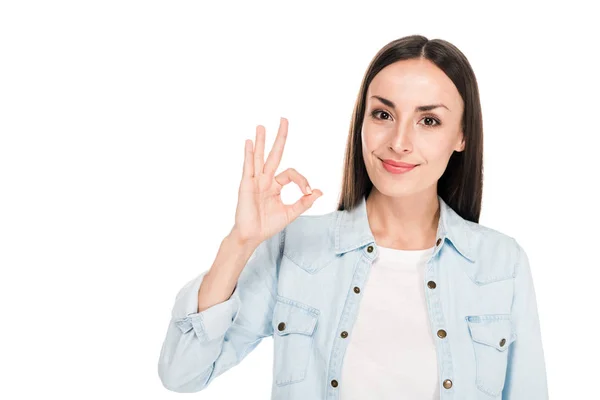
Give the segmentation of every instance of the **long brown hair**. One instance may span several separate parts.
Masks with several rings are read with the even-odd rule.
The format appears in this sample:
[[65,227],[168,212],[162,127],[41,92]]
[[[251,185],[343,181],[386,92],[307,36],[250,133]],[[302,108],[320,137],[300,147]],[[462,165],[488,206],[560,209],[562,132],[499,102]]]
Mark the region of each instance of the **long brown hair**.
[[438,181],[437,188],[438,195],[455,211],[463,218],[475,222],[479,222],[482,195],[483,177],[483,127],[478,85],[473,71],[467,59],[459,49],[449,42],[439,39],[430,40],[420,35],[411,35],[393,41],[384,46],[373,58],[363,78],[353,112],[346,148],[341,195],[338,204],[338,211],[346,209],[351,210],[359,203],[363,196],[367,197],[373,186],[367,172],[362,153],[361,130],[365,112],[365,100],[368,87],[375,75],[388,65],[401,60],[420,58],[429,60],[439,67],[454,83],[464,102],[464,110],[461,122],[466,146],[462,152],[454,152],[451,156],[445,171]]

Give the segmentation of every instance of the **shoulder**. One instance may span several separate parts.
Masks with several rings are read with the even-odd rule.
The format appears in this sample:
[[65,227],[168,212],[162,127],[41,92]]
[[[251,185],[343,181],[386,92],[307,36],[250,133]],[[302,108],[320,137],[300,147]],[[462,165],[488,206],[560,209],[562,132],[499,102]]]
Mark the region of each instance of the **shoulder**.
[[339,215],[339,211],[332,211],[324,214],[312,215],[301,215],[285,227],[283,250],[283,255],[301,267],[316,270],[332,261],[335,257],[334,248],[335,233],[337,222]]
[[285,227],[285,239],[286,245],[298,244],[305,246],[312,244],[323,244],[330,240],[330,236],[334,233],[338,216],[338,211],[333,211],[328,213],[315,215],[301,215]]
[[497,247],[499,246],[504,248],[509,247],[515,247],[516,243],[516,239],[505,232],[496,229],[485,225],[467,220],[464,220],[466,229],[470,231],[478,246],[483,246],[483,250],[486,250],[490,247]]
[[487,277],[491,280],[502,277],[506,278],[515,276],[515,269],[521,255],[522,249],[515,237],[492,227],[471,221],[465,220],[465,227],[469,232],[471,243],[471,247],[478,266],[478,270],[482,272],[488,268],[485,266],[494,266],[488,271],[492,276]]

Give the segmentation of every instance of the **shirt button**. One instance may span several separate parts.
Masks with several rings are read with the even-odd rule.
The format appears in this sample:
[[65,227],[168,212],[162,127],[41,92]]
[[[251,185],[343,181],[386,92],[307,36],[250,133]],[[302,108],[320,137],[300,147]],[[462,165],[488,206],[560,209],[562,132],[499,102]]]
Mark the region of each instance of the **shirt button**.
[[440,338],[445,338],[447,335],[445,330],[441,329],[439,331],[438,329],[437,336]]
[[500,343],[499,343],[502,348],[504,345],[505,345],[506,341],[504,338],[502,339],[501,339]]
[[436,288],[436,283],[433,281],[429,281],[427,284],[428,288],[432,289]]
[[354,292],[358,294],[359,292],[360,294],[360,288],[358,287],[354,287]]
[[371,246],[368,246],[367,250],[369,253],[373,252],[373,246],[369,245]]
[[450,389],[452,386],[452,381],[449,379],[447,379],[443,381],[443,387],[447,389]]
[[331,386],[333,387],[337,387],[338,385],[338,384],[337,380],[332,380],[331,382]]
[[348,334],[346,331],[344,331],[341,333],[341,337],[343,338],[347,338]]
[[441,238],[438,238],[436,242],[436,246],[439,246],[442,240]]
[[285,328],[285,324],[284,322],[280,322],[278,325],[278,329],[279,331],[283,331]]

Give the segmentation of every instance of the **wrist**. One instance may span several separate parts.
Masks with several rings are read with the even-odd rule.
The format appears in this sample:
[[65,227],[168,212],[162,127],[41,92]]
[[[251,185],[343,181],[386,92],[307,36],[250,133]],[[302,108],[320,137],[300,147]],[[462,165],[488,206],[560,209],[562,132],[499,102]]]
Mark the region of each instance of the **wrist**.
[[225,239],[229,242],[234,245],[247,250],[253,250],[261,243],[258,243],[254,240],[249,239],[243,237],[235,227],[233,227]]

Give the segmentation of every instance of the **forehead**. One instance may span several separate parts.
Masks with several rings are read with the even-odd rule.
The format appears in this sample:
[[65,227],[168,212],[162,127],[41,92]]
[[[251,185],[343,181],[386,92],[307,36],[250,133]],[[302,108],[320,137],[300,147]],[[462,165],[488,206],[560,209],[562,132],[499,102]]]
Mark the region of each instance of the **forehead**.
[[424,59],[412,59],[395,62],[382,69],[372,80],[367,91],[367,101],[377,101],[369,98],[374,94],[389,99],[402,109],[411,109],[417,105],[444,103],[453,111],[462,108],[462,99],[454,84],[446,74],[431,61]]

